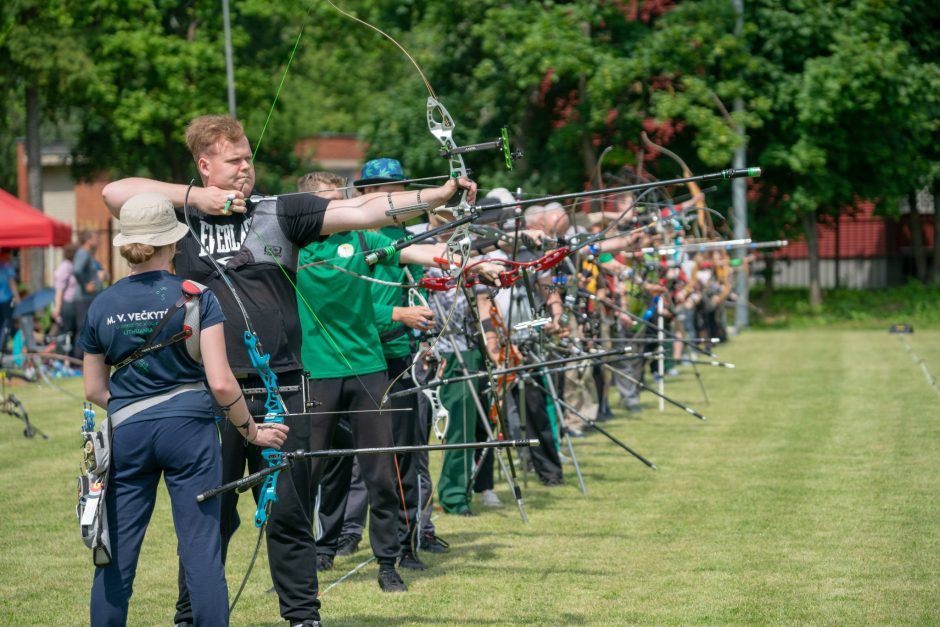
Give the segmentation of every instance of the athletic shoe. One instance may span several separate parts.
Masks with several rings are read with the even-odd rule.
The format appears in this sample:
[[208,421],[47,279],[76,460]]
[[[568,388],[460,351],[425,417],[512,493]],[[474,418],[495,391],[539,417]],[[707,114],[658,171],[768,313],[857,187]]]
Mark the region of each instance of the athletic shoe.
[[503,506],[503,504],[496,493],[492,489],[488,489],[480,493],[481,500],[481,504],[486,507],[498,508]]
[[428,568],[426,564],[421,561],[409,550],[404,550],[399,561],[399,567],[411,570],[418,570],[422,571]]
[[679,371],[677,368],[673,367],[666,371],[666,375],[670,377],[675,377],[679,375]]
[[318,572],[321,572],[330,570],[333,568],[334,556],[330,555],[322,554],[317,554],[317,563],[316,568]]
[[291,623],[291,627],[321,627],[321,622],[318,620],[309,619],[299,623]]
[[449,552],[449,543],[440,538],[433,532],[429,532],[422,535],[419,546],[421,550],[431,553],[441,554]]
[[361,536],[350,534],[342,534],[338,540],[336,556],[347,556],[353,554],[358,550],[358,546],[361,540]]
[[382,565],[379,570],[378,577],[378,582],[380,587],[383,592],[407,592],[407,587],[398,573],[393,566]]

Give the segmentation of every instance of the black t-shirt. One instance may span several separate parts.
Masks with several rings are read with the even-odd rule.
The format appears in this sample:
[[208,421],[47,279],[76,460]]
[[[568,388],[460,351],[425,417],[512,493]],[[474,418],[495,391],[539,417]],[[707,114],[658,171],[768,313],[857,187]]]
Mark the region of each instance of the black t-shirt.
[[[328,201],[312,195],[302,194],[277,198],[274,214],[257,214],[258,203],[249,201],[246,214],[235,213],[228,216],[210,216],[191,208],[188,221],[200,240],[194,238],[192,231],[178,243],[174,265],[178,275],[201,283],[212,289],[219,301],[228,321],[224,328],[228,357],[232,370],[237,373],[256,373],[244,343],[245,321],[235,297],[209,260],[207,253],[221,266],[232,283],[265,352],[271,355],[270,367],[276,372],[302,369],[300,354],[302,338],[294,289],[291,282],[296,280],[296,250],[319,240],[324,216]],[[266,248],[293,244],[294,250],[288,263],[276,264],[272,255],[257,254],[244,247],[247,235],[264,226]],[[255,220],[276,220],[287,242],[278,241],[271,233],[275,225],[258,225]],[[185,221],[182,209],[177,209],[178,219]]]

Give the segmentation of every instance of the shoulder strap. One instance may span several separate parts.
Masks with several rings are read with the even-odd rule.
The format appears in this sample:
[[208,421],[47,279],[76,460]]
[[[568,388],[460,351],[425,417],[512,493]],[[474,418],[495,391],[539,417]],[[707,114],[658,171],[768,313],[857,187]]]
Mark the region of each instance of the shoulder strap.
[[[198,356],[199,312],[199,298],[206,288],[200,284],[186,280],[181,285],[182,295],[154,329],[144,342],[115,364],[113,368],[116,371],[132,363],[147,354],[171,345],[182,340],[187,340],[195,335],[197,339],[195,343]],[[185,307],[186,308],[182,330],[169,338],[160,342],[154,342],[155,339],[178,310]],[[193,356],[187,343],[187,351],[194,360],[201,361],[198,357]],[[193,310],[195,314],[195,322],[192,321]]]

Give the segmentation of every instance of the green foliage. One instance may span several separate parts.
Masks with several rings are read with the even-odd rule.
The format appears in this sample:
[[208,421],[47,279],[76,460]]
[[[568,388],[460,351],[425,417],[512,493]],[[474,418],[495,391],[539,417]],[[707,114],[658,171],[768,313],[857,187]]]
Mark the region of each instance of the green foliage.
[[71,0],[15,0],[6,3],[0,17],[0,79],[5,89],[4,98],[0,100],[0,186],[8,190],[15,190],[16,137],[25,135],[25,91],[27,87],[36,89],[40,102],[40,114],[45,122],[58,122],[68,117],[71,94],[82,87],[91,78],[92,66],[84,34],[75,24],[75,14],[80,3]]
[[799,214],[842,211],[859,198],[873,199],[882,213],[896,214],[898,198],[924,184],[936,166],[937,124],[937,56],[925,54],[936,49],[936,33],[926,31],[922,23],[938,10],[921,2],[917,7],[888,5],[878,0],[828,3],[760,0],[746,1],[742,37],[732,37],[735,17],[727,1],[684,2],[662,19],[661,27],[650,40],[651,67],[671,81],[669,88],[657,92],[653,98],[658,118],[681,121],[703,164],[714,167],[728,162],[739,142],[717,102],[730,103],[735,96],[744,99],[746,114],[732,121],[747,129],[749,161],[763,166],[765,174],[754,186],[756,197],[749,223],[757,238],[799,233]]
[[[197,115],[228,112],[224,66],[222,17],[218,3],[206,1],[184,4],[144,0],[113,2],[104,0],[84,5],[80,18],[89,30],[90,45],[96,52],[95,79],[80,96],[84,111],[78,153],[95,157],[80,164],[80,173],[87,175],[106,165],[115,176],[142,175],[179,182],[189,180],[195,173],[182,137],[186,123]],[[245,127],[257,137],[265,114],[260,105],[270,102],[281,65],[286,61],[295,30],[287,26],[297,24],[297,13],[258,2],[238,3],[240,12],[233,14],[233,39],[239,106],[243,107]],[[266,138],[262,161],[282,162],[292,143],[274,132]]]
[[[799,214],[838,211],[862,196],[877,201],[880,212],[894,213],[898,198],[936,176],[940,141],[940,43],[933,27],[940,9],[932,2],[748,0],[739,32],[730,0],[556,1],[551,0],[454,2],[407,0],[357,0],[340,6],[388,33],[413,55],[432,88],[456,120],[458,144],[492,140],[508,125],[513,143],[527,154],[509,174],[496,153],[474,153],[465,158],[484,187],[502,185],[549,192],[577,190],[592,178],[597,155],[609,145],[605,168],[639,167],[661,178],[678,174],[676,165],[641,148],[641,129],[685,158],[694,173],[728,166],[746,131],[749,162],[764,166],[765,177],[752,185],[751,225],[756,238],[775,238],[783,231],[799,231]],[[0,73],[17,99],[0,104],[0,131],[18,132],[23,85],[27,79],[41,83],[49,120],[68,121],[78,139],[76,168],[83,176],[105,167],[116,176],[142,174],[185,182],[194,172],[182,141],[184,124],[195,115],[227,111],[220,7],[217,1],[95,0],[90,2],[17,0],[0,20]],[[439,174],[443,166],[424,120],[425,86],[403,53],[380,34],[341,15],[324,1],[301,4],[248,0],[231,4],[239,117],[254,142],[264,134],[258,155],[261,186],[273,191],[287,187],[300,166],[291,149],[298,138],[324,132],[358,133],[370,146],[370,156],[398,156],[412,176]],[[270,108],[298,36],[300,40],[276,107]],[[709,202],[721,211],[729,204],[729,191],[723,187]],[[8,146],[0,177],[10,177]],[[745,111],[732,112],[737,97]]]
[[807,289],[786,288],[769,291],[759,288],[751,291],[751,302],[759,307],[759,312],[751,317],[751,324],[760,328],[813,328],[817,327],[836,328],[883,329],[894,323],[911,323],[917,326],[940,327],[940,288],[926,286],[918,281],[912,280],[902,287],[870,290],[844,289],[826,290],[824,303],[818,307],[809,306]]

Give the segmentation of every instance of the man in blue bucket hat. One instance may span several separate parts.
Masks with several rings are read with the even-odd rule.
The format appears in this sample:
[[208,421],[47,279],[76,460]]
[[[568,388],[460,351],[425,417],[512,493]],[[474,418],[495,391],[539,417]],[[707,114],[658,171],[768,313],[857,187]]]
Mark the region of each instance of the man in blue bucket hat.
[[[402,512],[400,539],[402,550],[401,567],[422,570],[425,565],[417,558],[415,549],[419,547],[430,552],[445,552],[447,545],[436,537],[434,526],[430,519],[430,499],[433,492],[426,453],[399,455],[399,468],[407,511]],[[391,392],[410,387],[410,378],[399,376],[412,365],[414,347],[404,323],[392,320],[392,311],[407,304],[407,298],[400,289],[379,284],[372,284],[373,303],[384,356],[388,365],[388,380],[396,382]],[[367,161],[354,184],[362,194],[404,192],[406,176],[399,160],[385,157]],[[393,430],[395,446],[423,444],[428,441],[430,425],[429,412],[419,410],[417,396],[393,400],[393,407],[411,411],[393,413]],[[341,534],[337,548],[337,555],[345,555],[355,551],[361,538],[366,516],[365,490],[354,484],[348,494]],[[400,266],[376,265],[372,276],[393,283],[414,283],[423,276],[424,268],[409,264],[410,279]],[[403,226],[388,226],[379,231],[394,241],[405,235]],[[352,480],[361,484],[362,480],[354,468]]]
[[[380,184],[406,180],[401,164],[397,159],[389,158],[378,158],[369,161],[363,166],[360,179],[353,182],[357,188],[366,188]],[[379,189],[360,189],[361,192],[366,193],[377,191],[403,191],[404,183],[401,189],[396,189],[395,185],[378,185]]]

